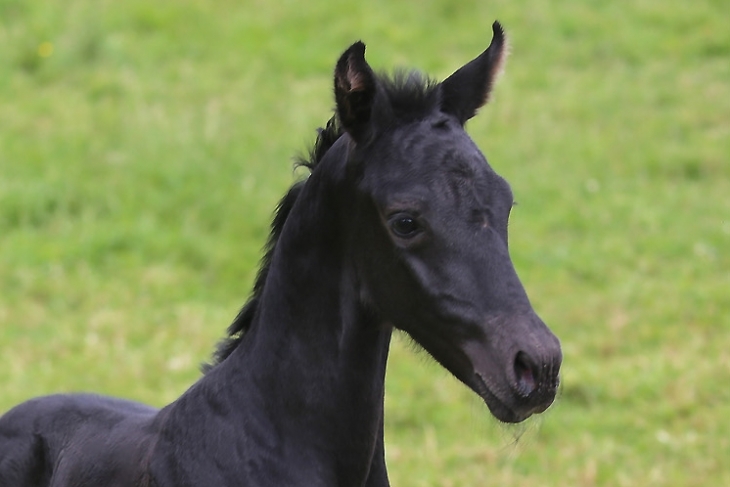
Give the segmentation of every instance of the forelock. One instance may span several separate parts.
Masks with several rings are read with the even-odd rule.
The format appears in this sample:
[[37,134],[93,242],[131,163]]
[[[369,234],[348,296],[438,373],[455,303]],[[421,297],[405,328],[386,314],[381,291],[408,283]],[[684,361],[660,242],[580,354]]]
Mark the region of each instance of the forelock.
[[426,117],[439,107],[439,84],[419,71],[396,70],[392,76],[379,75],[378,79],[382,95],[380,102],[387,105],[378,107],[384,112],[393,117],[395,122],[408,122]]

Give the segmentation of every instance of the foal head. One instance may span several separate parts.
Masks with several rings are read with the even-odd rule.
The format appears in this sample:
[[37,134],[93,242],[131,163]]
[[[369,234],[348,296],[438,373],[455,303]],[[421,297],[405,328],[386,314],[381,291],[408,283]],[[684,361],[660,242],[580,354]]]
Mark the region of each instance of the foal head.
[[448,370],[483,398],[494,415],[504,422],[518,422],[546,409],[555,398],[561,357],[560,343],[534,312],[513,267],[508,251],[508,220],[513,201],[509,184],[492,169],[464,129],[464,125],[487,100],[504,57],[504,36],[500,25],[494,22],[492,43],[482,54],[439,84],[422,80],[418,74],[402,75],[391,80],[374,75],[364,58],[365,45],[356,43],[343,54],[335,69],[335,95],[339,120],[349,137],[347,170],[353,185],[354,210],[351,219],[351,254],[361,287],[361,300],[385,321],[406,332]]

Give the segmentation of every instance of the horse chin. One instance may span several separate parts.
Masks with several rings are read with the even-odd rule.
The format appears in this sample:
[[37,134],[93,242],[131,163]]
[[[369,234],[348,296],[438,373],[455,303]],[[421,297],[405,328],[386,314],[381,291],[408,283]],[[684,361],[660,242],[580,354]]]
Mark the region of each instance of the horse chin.
[[474,379],[473,384],[468,384],[483,400],[494,417],[498,420],[505,423],[519,423],[529,418],[534,413],[543,411],[519,411],[514,408],[509,406],[490,390],[481,374],[475,372],[473,377]]

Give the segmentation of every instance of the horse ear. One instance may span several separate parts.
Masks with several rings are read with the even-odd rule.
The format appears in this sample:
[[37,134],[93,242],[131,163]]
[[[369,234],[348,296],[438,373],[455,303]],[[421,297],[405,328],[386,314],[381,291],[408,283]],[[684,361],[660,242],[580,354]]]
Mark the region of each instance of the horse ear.
[[456,116],[462,124],[474,116],[477,110],[487,102],[494,82],[501,69],[506,57],[505,50],[505,36],[501,25],[495,21],[492,26],[493,32],[493,38],[488,48],[479,56],[456,71],[441,84],[442,101],[441,106],[442,111]]
[[359,141],[365,136],[371,116],[372,106],[376,91],[376,85],[374,73],[364,58],[365,44],[358,41],[343,53],[336,65],[334,79],[334,88],[337,113],[344,129],[352,136],[355,141]]

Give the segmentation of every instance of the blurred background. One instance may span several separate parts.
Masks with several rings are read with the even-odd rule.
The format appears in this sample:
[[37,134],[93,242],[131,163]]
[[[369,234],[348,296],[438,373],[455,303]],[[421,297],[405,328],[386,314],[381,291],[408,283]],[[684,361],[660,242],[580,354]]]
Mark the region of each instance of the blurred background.
[[478,399],[400,336],[394,343],[387,380],[386,445],[393,486],[709,486],[730,485],[730,4],[724,0],[549,1],[338,1],[88,0],[46,1],[0,0],[0,412],[32,396],[62,391],[95,391],[164,406],[190,386],[249,292],[275,203],[299,174],[292,170],[292,156],[305,152],[332,111],[332,69],[340,53],[355,40],[364,39],[373,68],[416,67],[441,80],[489,45],[492,20],[500,19],[510,39],[512,53],[491,102],[467,128],[495,169],[510,181],[518,203],[510,222],[511,255],[536,310],[562,340],[565,354],[560,398],[546,414],[514,427],[500,426]]

